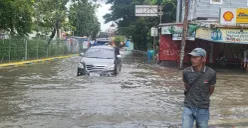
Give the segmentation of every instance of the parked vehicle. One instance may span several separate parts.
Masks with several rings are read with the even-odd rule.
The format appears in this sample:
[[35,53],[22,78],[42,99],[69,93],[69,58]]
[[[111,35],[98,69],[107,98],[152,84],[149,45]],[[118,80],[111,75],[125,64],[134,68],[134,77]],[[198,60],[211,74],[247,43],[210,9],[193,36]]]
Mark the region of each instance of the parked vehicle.
[[97,38],[95,44],[94,42],[94,46],[105,45],[105,44],[110,42],[111,41],[107,38]]
[[77,73],[78,76],[82,75],[99,76],[104,76],[117,75],[121,70],[121,55],[117,54],[120,53],[116,51],[117,49],[111,46],[108,46],[105,45],[101,46],[94,46],[89,48],[85,53],[81,53],[80,55],[82,58],[80,61]]

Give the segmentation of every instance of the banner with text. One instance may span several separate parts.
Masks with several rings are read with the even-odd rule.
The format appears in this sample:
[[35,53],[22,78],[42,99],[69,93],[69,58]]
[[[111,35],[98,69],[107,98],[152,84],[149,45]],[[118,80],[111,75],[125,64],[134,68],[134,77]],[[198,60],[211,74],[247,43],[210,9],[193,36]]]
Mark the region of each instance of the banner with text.
[[201,28],[196,31],[196,38],[198,38],[212,41],[224,43],[231,43],[244,44],[248,44],[248,30],[244,30],[242,31],[239,29],[219,29],[205,30]]

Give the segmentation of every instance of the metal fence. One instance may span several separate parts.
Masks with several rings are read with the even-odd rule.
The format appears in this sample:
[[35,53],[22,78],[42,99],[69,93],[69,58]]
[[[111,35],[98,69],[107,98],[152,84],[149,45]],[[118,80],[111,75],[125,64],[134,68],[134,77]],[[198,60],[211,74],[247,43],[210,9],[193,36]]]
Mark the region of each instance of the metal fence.
[[30,40],[22,38],[20,39],[1,39],[0,42],[0,63],[4,63],[16,61],[21,61],[25,60],[38,59],[49,57],[59,56],[64,55],[73,54],[68,46],[68,45],[67,41],[61,40],[53,40],[49,46],[47,46],[47,40],[36,40],[34,39]]

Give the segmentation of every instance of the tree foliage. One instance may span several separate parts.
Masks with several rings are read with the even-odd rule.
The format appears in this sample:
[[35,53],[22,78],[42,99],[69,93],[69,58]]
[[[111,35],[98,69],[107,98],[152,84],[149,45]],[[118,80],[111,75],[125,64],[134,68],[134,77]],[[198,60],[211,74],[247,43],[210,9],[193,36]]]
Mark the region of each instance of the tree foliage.
[[69,1],[70,0],[36,0],[35,5],[34,22],[34,26],[35,24],[34,30],[39,33],[40,32],[45,35],[48,35],[50,32],[50,37],[48,41],[48,45],[50,45],[51,41],[55,36],[56,32],[58,38],[60,33],[59,31],[61,28],[64,21],[67,16],[67,8],[66,6]]
[[[135,5],[156,4],[160,3],[159,2],[158,0],[108,0],[107,4],[108,3],[113,5],[112,6],[111,8],[112,12],[104,16],[106,22],[115,21],[117,24],[119,33],[129,37],[130,36],[131,36],[134,43],[135,43],[135,47],[136,49],[145,50],[151,47],[152,39],[150,36],[150,31],[151,27],[156,26],[159,24],[159,18],[157,17],[135,17]],[[176,0],[161,0],[161,4],[162,4],[164,8],[163,9],[164,14],[162,19],[163,23],[174,22],[176,17]]]
[[[100,24],[95,14],[95,10],[97,5],[91,3],[86,0],[0,0],[0,30],[10,31],[13,34],[17,34],[22,36],[30,33],[35,32],[40,35],[50,36],[50,39],[48,41],[48,46],[52,40],[57,34],[58,38],[60,33],[59,31],[60,29],[67,30],[75,30],[75,34],[78,36],[93,36],[93,37],[97,34],[100,29]],[[65,21],[69,15],[71,21]]]
[[95,10],[98,6],[99,5],[95,5],[90,2],[89,2],[86,0],[77,0],[79,1],[74,1],[71,7],[70,8],[70,14],[69,18],[71,23],[76,29],[74,34],[77,36],[91,36],[94,38],[95,38],[100,29],[100,24],[95,14]]
[[0,29],[2,29],[9,32],[13,35],[26,35],[31,32],[32,28],[32,16],[34,0],[0,0]]

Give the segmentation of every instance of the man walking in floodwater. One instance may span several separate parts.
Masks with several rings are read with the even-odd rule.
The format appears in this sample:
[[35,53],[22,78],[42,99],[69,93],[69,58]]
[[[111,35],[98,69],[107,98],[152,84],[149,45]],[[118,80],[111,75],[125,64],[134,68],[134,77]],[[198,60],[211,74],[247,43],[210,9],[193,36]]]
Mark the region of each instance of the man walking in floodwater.
[[206,59],[206,55],[207,55],[205,50],[201,48],[196,48],[190,53],[189,53],[192,66],[187,68],[183,70],[183,80],[185,88],[185,90],[184,95],[185,93],[184,107],[182,117],[182,128],[193,128],[194,122],[195,120],[196,124],[196,128],[208,128],[209,114],[210,99],[209,99],[211,95],[214,91],[214,89],[216,82],[216,72],[212,69],[206,66],[205,67]]

